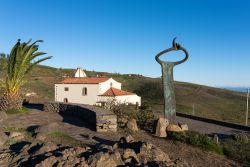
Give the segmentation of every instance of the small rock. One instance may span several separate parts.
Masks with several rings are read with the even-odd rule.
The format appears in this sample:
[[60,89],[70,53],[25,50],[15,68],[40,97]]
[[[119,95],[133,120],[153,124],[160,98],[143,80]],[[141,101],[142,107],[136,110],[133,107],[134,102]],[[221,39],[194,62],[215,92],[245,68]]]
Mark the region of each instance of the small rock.
[[127,160],[125,159],[131,159],[132,160],[133,159],[137,162],[135,163],[139,163],[139,160],[136,154],[133,149],[131,149],[127,148],[126,150],[125,148],[123,155],[123,159]]
[[169,120],[168,120],[165,118],[159,118],[157,124],[155,135],[155,136],[162,137],[166,137],[167,136],[166,129],[169,124]]
[[134,141],[134,138],[130,135],[129,135],[125,137],[127,143]]
[[153,157],[153,158],[155,161],[170,162],[171,161],[168,155],[158,148],[154,148],[153,150],[152,148],[152,153],[151,153]]
[[4,132],[0,131],[0,147],[3,146],[6,141],[7,141],[8,137]]
[[43,133],[38,133],[35,138],[38,140],[43,141],[45,141],[47,137],[47,135]]
[[142,161],[139,161],[145,163],[152,161],[163,162],[170,162],[170,159],[168,155],[160,149],[156,147],[150,143],[146,143],[148,142],[144,143],[143,143],[140,149],[140,150],[139,154],[137,154],[138,158]]
[[117,150],[115,149],[119,148],[119,143],[115,143],[112,147],[112,150]]
[[188,125],[187,124],[179,123],[178,122],[179,127],[184,131],[188,131]]
[[187,167],[191,166],[189,165],[191,164],[189,164],[184,160],[180,159],[182,158],[178,158],[174,161],[174,165],[173,166]]
[[134,132],[140,131],[139,130],[135,119],[130,119],[127,123],[127,128]]
[[214,134],[213,140],[218,144],[219,144],[219,138],[217,134]]
[[10,138],[16,140],[21,140],[25,137],[23,133],[19,132],[17,132],[13,131],[15,132],[10,132],[9,137]]
[[171,124],[167,126],[167,131],[170,132],[182,132],[183,131],[179,126],[174,124]]
[[113,159],[117,165],[118,166],[122,166],[125,164],[123,162],[120,154],[119,151],[116,151],[110,155],[110,159]]
[[116,162],[112,159],[110,159],[110,157],[109,153],[106,153],[100,152],[98,153],[97,153],[93,155],[90,156],[88,160],[88,163],[90,167],[115,167],[117,166]]
[[4,111],[0,111],[0,123],[7,119],[8,116],[7,115]]

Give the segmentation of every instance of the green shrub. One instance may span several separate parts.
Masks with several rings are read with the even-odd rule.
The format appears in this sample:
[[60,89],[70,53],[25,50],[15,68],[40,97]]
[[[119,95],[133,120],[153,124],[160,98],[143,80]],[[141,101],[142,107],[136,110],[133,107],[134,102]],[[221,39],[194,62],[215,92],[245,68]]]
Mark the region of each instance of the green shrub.
[[188,135],[184,132],[177,132],[179,133],[175,132],[168,132],[168,138],[174,140],[176,140],[182,142],[186,142],[187,136]]
[[200,134],[197,132],[189,132],[189,137],[187,141],[187,143],[192,144],[190,145],[196,146],[205,150],[212,151],[213,151],[219,154],[223,154],[223,150],[221,146],[214,141],[214,140],[210,138],[206,135],[204,134]]
[[186,131],[188,132],[174,132],[168,133],[168,137],[171,139],[176,140],[189,144],[193,146],[198,147],[204,150],[211,151],[215,152],[219,154],[223,154],[223,148],[212,139],[207,136],[208,135],[197,133],[199,132],[190,131]]
[[249,141],[249,138],[247,134],[243,133],[237,133],[233,135],[232,138],[233,139],[238,142],[242,143],[246,143],[246,145]]
[[154,124],[154,120],[155,118],[153,112],[151,111],[139,109],[138,108],[136,105],[131,105],[119,104],[114,100],[115,101],[111,101],[106,104],[105,108],[109,109],[117,115],[117,122],[119,127],[124,127],[126,123],[129,119],[136,119],[137,121],[138,126],[142,129],[147,130],[152,132],[153,130]]
[[226,140],[222,142],[223,147],[223,151],[225,155],[232,159],[243,162],[250,162],[250,143],[248,142],[249,138],[249,136],[245,134],[241,133],[231,136],[233,137]]
[[152,132],[154,131],[155,121],[155,117],[152,111],[140,110],[139,109],[136,113],[136,118],[138,126],[142,129]]

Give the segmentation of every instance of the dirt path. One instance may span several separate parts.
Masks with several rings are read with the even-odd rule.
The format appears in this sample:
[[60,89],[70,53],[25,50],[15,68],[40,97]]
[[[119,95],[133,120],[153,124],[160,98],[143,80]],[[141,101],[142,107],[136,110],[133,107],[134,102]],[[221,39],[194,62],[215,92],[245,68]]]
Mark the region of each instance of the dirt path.
[[[10,115],[8,119],[0,124],[0,127],[6,126],[7,127],[14,127],[18,128],[29,129],[40,126],[48,124],[53,122],[57,122],[60,126],[60,131],[61,131],[79,140],[81,140],[88,144],[92,145],[98,143],[111,144],[115,141],[119,140],[121,136],[119,134],[115,133],[97,133],[89,128],[89,127],[86,123],[81,120],[77,118],[71,117],[67,117],[67,119],[56,113],[43,112],[43,111],[32,109],[30,112],[23,114],[14,115]],[[91,137],[86,137],[86,136],[90,136]]]
[[240,130],[223,126],[218,125],[210,123],[208,123],[200,121],[187,118],[177,116],[176,118],[176,122],[187,123],[190,130],[198,131],[199,132],[205,134],[209,134],[211,135],[216,134],[221,138],[223,138],[229,135],[239,132],[243,132],[250,133],[250,132]]

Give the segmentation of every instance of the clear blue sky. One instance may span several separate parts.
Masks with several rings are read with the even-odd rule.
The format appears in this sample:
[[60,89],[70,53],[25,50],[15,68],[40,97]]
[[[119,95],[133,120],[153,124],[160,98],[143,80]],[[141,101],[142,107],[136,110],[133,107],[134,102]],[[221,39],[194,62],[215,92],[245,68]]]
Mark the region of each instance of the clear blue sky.
[[[107,0],[105,1],[87,0],[0,0],[0,26],[0,52],[9,53],[11,48],[20,37],[24,42],[31,38],[34,40],[40,39],[44,40],[40,48],[54,58],[43,64],[55,67],[74,68],[80,66],[86,69],[90,70],[125,73],[135,73],[153,77],[159,77],[161,73],[160,65],[156,62],[154,58],[157,53],[171,46],[172,39],[176,36],[178,42],[184,46],[190,53],[190,58],[186,63],[175,67],[174,75],[175,80],[202,84],[214,86],[250,86],[250,1],[244,0],[211,0],[203,1],[199,0],[193,1],[189,0],[177,1],[173,0],[169,1],[150,0]],[[180,60],[184,55],[172,53],[170,57],[164,56],[168,60]]]

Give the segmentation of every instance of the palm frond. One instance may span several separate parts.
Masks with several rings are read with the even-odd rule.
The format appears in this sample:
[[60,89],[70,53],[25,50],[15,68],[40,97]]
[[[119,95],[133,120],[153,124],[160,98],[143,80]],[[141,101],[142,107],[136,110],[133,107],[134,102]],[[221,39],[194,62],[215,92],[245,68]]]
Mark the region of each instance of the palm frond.
[[34,60],[40,56],[47,54],[43,52],[38,52],[39,47],[38,42],[43,42],[42,40],[38,40],[34,42],[31,44],[31,40],[25,43],[25,42],[21,43],[19,39],[16,44],[12,49],[10,54],[7,58],[8,61],[7,74],[6,80],[5,87],[7,93],[17,93],[21,87],[25,84],[25,78],[27,73],[31,71],[34,66],[44,61],[52,58],[52,56],[47,57],[34,61]]

